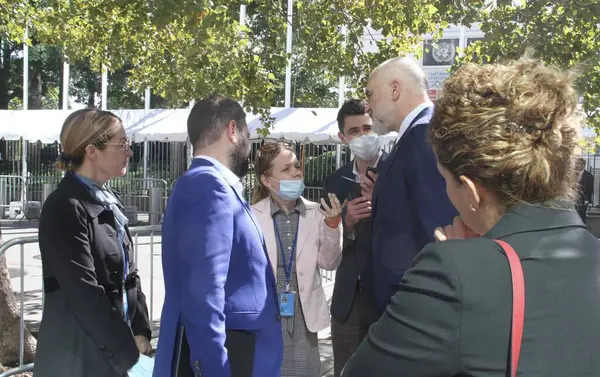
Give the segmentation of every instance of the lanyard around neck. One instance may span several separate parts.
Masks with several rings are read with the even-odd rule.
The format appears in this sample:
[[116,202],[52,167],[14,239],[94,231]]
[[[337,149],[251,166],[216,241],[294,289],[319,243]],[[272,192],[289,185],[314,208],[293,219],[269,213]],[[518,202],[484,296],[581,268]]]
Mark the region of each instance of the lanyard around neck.
[[296,225],[296,229],[294,238],[292,243],[289,261],[289,264],[286,262],[285,251],[283,243],[281,238],[279,229],[276,221],[274,217],[273,221],[276,234],[280,246],[281,252],[282,262],[286,279],[286,291],[289,292],[289,288],[292,274],[292,269],[295,258],[295,254],[298,235],[299,221],[299,217]]

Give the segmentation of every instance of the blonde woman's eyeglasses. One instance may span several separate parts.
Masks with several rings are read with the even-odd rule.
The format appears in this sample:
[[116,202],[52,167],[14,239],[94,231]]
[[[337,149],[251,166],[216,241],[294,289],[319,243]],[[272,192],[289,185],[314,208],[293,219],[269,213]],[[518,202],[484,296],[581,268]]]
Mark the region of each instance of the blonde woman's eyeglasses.
[[118,146],[122,148],[124,152],[129,152],[131,149],[129,142],[125,142],[121,143],[104,143],[104,145],[107,145]]

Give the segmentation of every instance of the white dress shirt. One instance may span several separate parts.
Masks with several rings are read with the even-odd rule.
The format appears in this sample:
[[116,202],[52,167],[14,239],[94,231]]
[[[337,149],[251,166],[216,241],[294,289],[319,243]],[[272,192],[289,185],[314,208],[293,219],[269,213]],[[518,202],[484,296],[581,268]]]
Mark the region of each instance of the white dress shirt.
[[[357,168],[356,161],[355,161],[353,165],[353,175],[354,173],[356,183],[360,183],[361,182],[360,178],[360,174]],[[376,161],[374,165],[376,168],[383,154],[383,151],[380,150]]]
[[204,159],[214,164],[217,169],[221,174],[226,181],[233,187],[240,196],[243,196],[243,185],[239,177],[234,173],[226,166],[216,159],[212,157],[204,155],[198,155],[193,158],[199,158]]
[[430,101],[426,101],[411,111],[406,117],[401,124],[395,143],[397,143],[413,121],[425,108],[429,107],[433,107],[435,105]]

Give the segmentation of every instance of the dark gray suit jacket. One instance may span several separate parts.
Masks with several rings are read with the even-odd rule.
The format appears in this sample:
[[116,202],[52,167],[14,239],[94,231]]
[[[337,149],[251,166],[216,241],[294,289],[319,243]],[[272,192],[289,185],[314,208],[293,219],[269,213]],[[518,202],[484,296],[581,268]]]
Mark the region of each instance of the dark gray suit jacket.
[[[151,333],[145,296],[141,290],[141,284],[134,260],[133,247],[129,233],[124,242],[128,254],[129,276],[124,278],[124,263],[122,250],[117,234],[114,214],[95,199],[73,173],[67,173],[56,189],[44,202],[39,229],[39,243],[43,267],[45,298],[37,346],[34,374],[38,377],[54,376],[119,377],[125,376],[138,359],[139,353],[133,335],[143,335],[150,339]],[[131,329],[123,319],[123,288],[127,290]]]
[[523,341],[518,371],[520,376],[534,377],[599,376],[600,359],[596,356],[600,339],[600,241],[588,232],[575,211],[525,205],[519,205],[506,212],[502,219],[481,239],[453,240],[426,246],[416,257],[412,268],[408,270],[384,315],[371,329],[368,336],[346,366],[343,377],[386,376],[403,377],[451,376],[506,377],[511,321],[512,296],[510,272],[506,257],[491,239],[502,239],[509,243],[520,256],[525,278],[526,303]]

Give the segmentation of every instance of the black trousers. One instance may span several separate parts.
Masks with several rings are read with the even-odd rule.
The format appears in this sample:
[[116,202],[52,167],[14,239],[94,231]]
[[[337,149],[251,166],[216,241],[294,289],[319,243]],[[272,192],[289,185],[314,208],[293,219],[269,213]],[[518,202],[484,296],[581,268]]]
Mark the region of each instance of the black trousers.
[[364,294],[361,290],[357,289],[354,298],[351,310],[347,318],[343,322],[332,317],[331,322],[331,328],[332,344],[334,359],[334,377],[340,377],[342,369],[361,343],[367,334],[369,327],[380,318],[375,308],[371,307],[365,299]]
[[[228,355],[231,371],[231,377],[252,377],[256,342],[256,334],[245,331],[227,329],[225,345],[228,351]],[[171,377],[202,377],[202,367],[197,360],[190,366],[190,352],[186,336],[185,329],[182,325],[178,332],[174,353]]]

